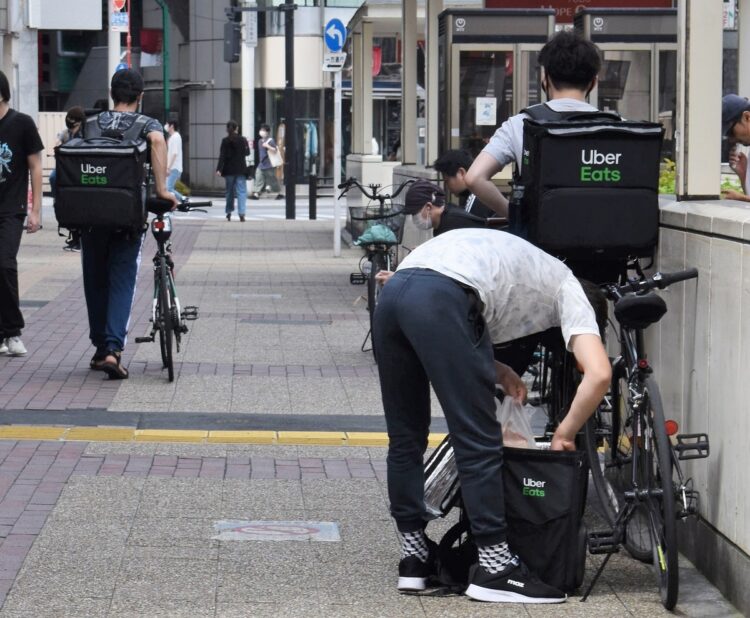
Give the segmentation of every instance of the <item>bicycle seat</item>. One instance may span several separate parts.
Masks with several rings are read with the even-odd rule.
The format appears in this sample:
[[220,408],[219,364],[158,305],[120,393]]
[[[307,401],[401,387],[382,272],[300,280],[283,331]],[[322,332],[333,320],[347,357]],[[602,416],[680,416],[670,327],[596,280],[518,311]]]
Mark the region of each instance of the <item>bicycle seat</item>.
[[163,215],[171,211],[174,206],[173,202],[169,200],[157,197],[148,197],[146,201],[146,206],[148,211],[156,215]]
[[643,329],[650,325],[659,321],[667,311],[667,307],[665,301],[655,293],[651,292],[643,295],[631,295],[625,296],[616,302],[614,308],[614,312],[617,319],[620,324],[627,327]]

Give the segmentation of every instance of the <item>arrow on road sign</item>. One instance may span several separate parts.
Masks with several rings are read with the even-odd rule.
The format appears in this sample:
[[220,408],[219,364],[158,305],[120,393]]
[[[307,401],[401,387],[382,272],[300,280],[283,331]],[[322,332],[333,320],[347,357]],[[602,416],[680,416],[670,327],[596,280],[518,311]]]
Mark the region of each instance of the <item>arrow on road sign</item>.
[[327,23],[324,30],[324,37],[326,45],[331,52],[339,52],[343,47],[346,40],[346,28],[342,22],[338,19],[334,18]]

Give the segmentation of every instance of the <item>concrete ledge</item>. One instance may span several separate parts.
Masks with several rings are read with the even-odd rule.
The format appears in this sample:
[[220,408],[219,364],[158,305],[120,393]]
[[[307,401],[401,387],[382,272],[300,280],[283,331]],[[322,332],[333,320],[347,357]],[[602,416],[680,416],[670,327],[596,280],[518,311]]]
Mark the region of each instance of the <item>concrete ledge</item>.
[[661,197],[660,202],[660,221],[662,225],[702,234],[712,235],[740,241],[750,241],[750,203],[729,200],[703,201],[686,201],[678,202],[672,197]]

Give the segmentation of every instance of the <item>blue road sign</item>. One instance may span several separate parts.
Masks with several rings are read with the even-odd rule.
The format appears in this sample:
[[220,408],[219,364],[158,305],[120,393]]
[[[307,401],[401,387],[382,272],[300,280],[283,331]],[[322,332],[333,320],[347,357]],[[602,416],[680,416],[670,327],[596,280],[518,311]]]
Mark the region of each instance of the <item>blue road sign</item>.
[[347,36],[346,26],[337,18],[333,18],[326,23],[324,30],[324,37],[327,48],[332,52],[338,52],[342,50]]
[[123,70],[128,68],[128,65],[126,63],[122,62],[116,66],[115,71],[116,72]]

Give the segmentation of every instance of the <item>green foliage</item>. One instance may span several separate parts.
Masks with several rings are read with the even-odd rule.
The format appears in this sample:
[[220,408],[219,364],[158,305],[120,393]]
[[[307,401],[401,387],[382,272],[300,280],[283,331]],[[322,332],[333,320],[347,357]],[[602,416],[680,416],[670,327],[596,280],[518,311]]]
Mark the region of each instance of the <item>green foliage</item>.
[[662,164],[659,177],[659,194],[675,194],[675,186],[676,166],[675,162],[665,157]]

